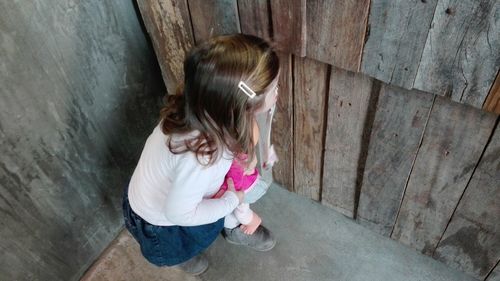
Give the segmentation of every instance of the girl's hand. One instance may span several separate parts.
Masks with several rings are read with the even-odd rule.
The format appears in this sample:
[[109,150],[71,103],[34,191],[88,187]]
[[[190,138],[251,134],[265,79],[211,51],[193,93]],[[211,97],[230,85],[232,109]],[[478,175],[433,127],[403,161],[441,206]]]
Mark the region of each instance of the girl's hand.
[[242,191],[236,191],[232,178],[228,178],[227,181],[228,190],[226,191],[234,192],[237,196],[239,200],[240,205],[243,201],[244,196],[244,192]]
[[256,168],[257,164],[257,157],[254,155],[253,159],[251,163],[249,163],[244,172],[244,175],[249,175],[253,174]]
[[254,212],[253,215],[252,219],[250,223],[246,225],[241,225],[240,227],[243,232],[248,235],[252,235],[257,229],[258,227],[262,222],[261,218]]

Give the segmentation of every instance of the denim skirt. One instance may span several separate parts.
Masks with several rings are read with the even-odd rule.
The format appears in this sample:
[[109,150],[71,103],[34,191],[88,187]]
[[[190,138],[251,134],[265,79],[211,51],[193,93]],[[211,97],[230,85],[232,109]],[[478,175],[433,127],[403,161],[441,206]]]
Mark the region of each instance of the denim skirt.
[[224,227],[224,217],[213,223],[197,226],[159,226],[151,224],[144,220],[131,209],[128,198],[128,186],[124,189],[123,202],[123,211],[125,226],[139,244],[142,254],[149,262],[158,266],[171,266],[179,264],[190,259],[199,254],[214,242],[217,237]]

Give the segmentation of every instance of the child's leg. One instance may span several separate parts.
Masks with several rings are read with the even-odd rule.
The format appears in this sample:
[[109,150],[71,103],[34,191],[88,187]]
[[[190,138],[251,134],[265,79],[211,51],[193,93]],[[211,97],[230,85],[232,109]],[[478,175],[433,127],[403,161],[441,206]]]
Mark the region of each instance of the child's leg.
[[245,225],[250,223],[252,219],[253,215],[253,211],[250,208],[248,203],[241,203],[233,212],[236,218],[240,223]]
[[246,193],[245,194],[243,201],[244,203],[253,204],[265,194],[269,188],[271,184],[271,182],[267,182],[263,177],[259,176],[255,185],[251,190]]
[[240,224],[238,220],[234,214],[234,212],[229,214],[225,217],[224,223],[224,227],[227,228],[232,229],[236,227]]

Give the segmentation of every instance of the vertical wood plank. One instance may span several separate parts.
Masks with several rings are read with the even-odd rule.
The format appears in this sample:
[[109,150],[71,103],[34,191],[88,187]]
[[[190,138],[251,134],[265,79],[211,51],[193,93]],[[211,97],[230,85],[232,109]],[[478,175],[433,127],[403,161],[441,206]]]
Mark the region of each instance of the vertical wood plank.
[[444,97],[438,96],[435,100],[424,135],[408,184],[393,233],[391,237],[428,255],[433,253],[460,198],[485,146],[494,126],[495,118],[493,114],[478,110],[469,106],[450,101]]
[[315,59],[351,71],[359,71],[369,9],[369,0],[349,1],[314,0],[307,2],[307,57]]
[[487,277],[485,280],[486,281],[500,281],[500,260],[499,260],[496,265],[495,267],[492,271]]
[[268,4],[268,0],[238,0],[239,20],[240,18],[241,31],[242,33],[254,35],[262,38],[268,41],[272,40],[271,39],[271,31],[270,12]]
[[197,45],[213,36],[225,34],[240,33],[240,27],[237,4],[237,0],[188,0],[189,9],[192,23],[195,41]]
[[492,112],[498,115],[500,115],[500,72],[498,72],[495,80],[491,89],[490,90],[486,100],[483,106],[483,109],[487,111]]
[[496,0],[440,0],[437,5],[434,18],[427,38],[419,68],[416,77],[414,87],[429,92],[451,97],[455,101],[468,104],[481,109],[500,65],[500,2]]
[[451,266],[469,274],[477,278],[484,279],[497,262],[500,251],[500,226],[499,222],[500,214],[500,131],[498,126],[490,141],[454,214],[451,221],[438,245],[433,257]]
[[332,67],[330,80],[325,144],[322,192],[322,203],[334,209],[351,218],[354,216],[356,188],[358,175],[359,160],[362,152],[364,127],[367,120],[369,104],[372,91],[373,80],[367,76],[346,71]]
[[183,63],[186,53],[192,48],[194,42],[186,0],[138,0],[137,2],[145,25],[150,37],[161,68],[164,81],[169,94],[174,94],[178,84],[184,80]]
[[438,0],[421,1],[421,0],[402,1],[380,0],[372,0],[371,3],[369,19],[369,35],[365,40],[366,42],[363,51],[361,71],[371,76],[387,83],[400,86],[408,89],[412,88],[429,29]]
[[373,126],[370,139],[359,203],[357,220],[363,225],[385,236],[390,236],[393,228],[409,174],[418,150],[419,145],[433,101],[433,95],[415,90],[411,91],[385,84],[381,89]]
[[292,60],[292,55],[290,54],[278,52],[280,63],[280,69],[279,88],[278,99],[276,107],[275,118],[273,126],[272,139],[279,161],[273,166],[273,176],[274,180],[282,185],[290,191],[294,191],[293,176],[293,161],[294,157],[293,134],[293,112],[294,108],[293,99]]
[[317,61],[305,58],[295,58],[294,65],[294,148],[294,190],[298,193],[314,200],[320,200],[321,175],[324,132],[325,106],[327,90],[327,75],[328,65]]
[[272,20],[274,41],[278,49],[284,52],[292,53],[303,58],[306,52],[306,0],[270,0],[271,6]]

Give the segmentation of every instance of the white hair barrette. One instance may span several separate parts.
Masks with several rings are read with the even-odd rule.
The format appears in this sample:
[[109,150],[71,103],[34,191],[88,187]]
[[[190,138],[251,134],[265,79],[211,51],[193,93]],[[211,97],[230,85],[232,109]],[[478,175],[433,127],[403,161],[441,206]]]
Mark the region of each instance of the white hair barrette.
[[256,93],[247,85],[242,81],[240,81],[238,85],[239,88],[251,99],[255,97],[256,95]]

